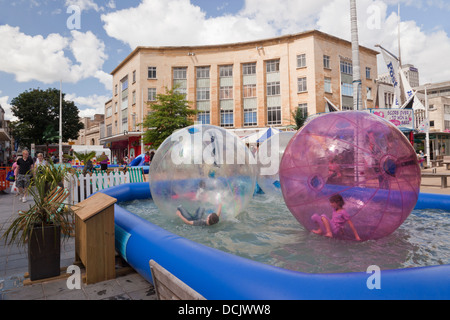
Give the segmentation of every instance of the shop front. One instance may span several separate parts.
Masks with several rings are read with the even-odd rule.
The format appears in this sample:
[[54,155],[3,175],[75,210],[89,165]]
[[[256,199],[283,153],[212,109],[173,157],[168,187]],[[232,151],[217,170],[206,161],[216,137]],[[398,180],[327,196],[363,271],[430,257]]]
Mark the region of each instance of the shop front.
[[[436,133],[434,132],[429,134],[429,140],[430,152],[431,156],[430,160],[435,160],[439,156],[446,156],[450,155],[450,133],[442,132]],[[426,133],[418,133],[420,134],[415,134],[414,139],[414,147],[417,152],[421,150],[426,154]]]
[[142,153],[141,152],[141,143],[140,145],[141,133],[139,132],[125,132],[120,134],[104,138],[99,141],[105,148],[109,148],[111,151],[111,163],[116,164],[122,163],[124,159],[131,159]]

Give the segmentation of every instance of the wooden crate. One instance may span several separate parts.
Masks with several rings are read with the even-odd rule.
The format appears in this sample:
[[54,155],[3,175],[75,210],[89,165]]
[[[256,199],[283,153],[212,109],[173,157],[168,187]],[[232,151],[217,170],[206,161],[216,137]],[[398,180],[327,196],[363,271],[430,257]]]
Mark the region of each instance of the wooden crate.
[[149,263],[156,293],[158,300],[206,300],[203,296],[194,290],[172,274],[170,272],[153,260],[150,260]]
[[90,284],[115,278],[115,248],[114,225],[114,204],[117,200],[105,194],[98,192],[89,198],[81,202],[74,208],[75,214],[75,246],[76,260],[81,262],[84,266],[86,270],[86,283]]

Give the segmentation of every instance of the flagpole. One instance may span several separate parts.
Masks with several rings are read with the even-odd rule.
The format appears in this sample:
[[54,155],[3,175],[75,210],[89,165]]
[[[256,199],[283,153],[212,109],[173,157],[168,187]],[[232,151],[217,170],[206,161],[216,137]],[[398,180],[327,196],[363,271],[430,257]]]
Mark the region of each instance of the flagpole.
[[362,90],[361,71],[360,65],[359,42],[357,21],[357,17],[356,0],[350,0],[351,20],[351,29],[352,51],[353,77],[353,90],[354,110],[360,110],[364,109],[362,105],[362,95],[360,91]]
[[62,145],[62,80],[60,80],[60,106],[59,125],[59,162],[62,163],[63,154]]
[[426,83],[425,88],[425,101],[426,107],[425,105],[426,111],[425,110],[426,124],[426,143],[425,149],[426,151],[427,163],[427,167],[430,168],[431,167],[430,150],[429,138],[430,126],[429,116],[428,112],[429,108],[428,102],[427,87],[428,86]]

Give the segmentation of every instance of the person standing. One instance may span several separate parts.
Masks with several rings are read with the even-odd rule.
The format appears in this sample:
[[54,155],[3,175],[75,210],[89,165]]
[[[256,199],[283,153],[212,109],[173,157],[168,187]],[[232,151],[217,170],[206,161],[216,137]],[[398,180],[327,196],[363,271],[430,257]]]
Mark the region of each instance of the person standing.
[[44,166],[47,165],[47,161],[44,158],[42,153],[38,153],[37,156],[37,158],[35,162],[34,163],[34,167],[36,171],[37,171],[40,166]]
[[106,152],[102,152],[102,155],[99,157],[100,161],[101,168],[102,172],[103,170],[107,170],[108,164],[109,159],[105,153]]
[[33,161],[29,154],[28,150],[22,150],[22,158],[18,159],[17,162],[18,171],[17,172],[16,184],[19,190],[19,197],[21,197],[22,202],[26,203],[26,197],[32,174],[33,166]]

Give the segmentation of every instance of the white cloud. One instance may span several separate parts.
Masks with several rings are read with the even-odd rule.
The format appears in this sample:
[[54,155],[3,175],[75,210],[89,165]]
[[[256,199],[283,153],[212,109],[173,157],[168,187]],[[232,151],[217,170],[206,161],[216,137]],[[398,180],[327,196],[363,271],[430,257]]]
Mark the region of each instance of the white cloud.
[[194,5],[188,0],[143,0],[137,7],[125,9],[102,15],[101,18],[104,23],[104,28],[108,35],[121,41],[128,45],[133,49],[138,46],[202,45],[241,41],[264,38],[270,35],[276,35],[273,29],[268,23],[261,23],[255,19],[242,14],[232,15],[225,15],[214,18],[207,18],[205,12],[199,7]]
[[106,102],[112,98],[108,96],[96,95],[96,94],[85,97],[81,97],[74,94],[66,94],[64,100],[73,101],[80,111],[79,114],[80,117],[91,117],[97,114],[104,114],[104,107]]
[[70,45],[71,50],[76,60],[79,64],[72,67],[72,72],[82,78],[87,78],[92,77],[97,78],[100,82],[104,84],[106,89],[110,91],[112,84],[112,79],[110,75],[105,73],[101,69],[105,61],[108,57],[105,52],[105,46],[103,42],[96,37],[91,31],[84,33],[74,30],[71,33],[73,37],[73,40]]
[[[450,80],[450,69],[446,67],[445,62],[450,54],[450,37],[442,30],[426,32],[413,20],[402,20],[400,26],[402,64],[414,64],[419,70],[421,83],[445,81]],[[372,48],[378,43],[393,53],[398,54],[398,16],[395,11],[388,16],[386,2],[377,0],[358,0],[358,6],[359,36],[360,44]],[[319,30],[350,40],[349,1],[345,0],[334,0],[320,12],[317,24]],[[378,62],[379,71],[385,73],[386,69],[380,54]],[[374,13],[379,22],[374,24]]]
[[92,9],[98,12],[99,11],[103,9],[97,5],[94,1],[90,0],[66,0],[65,5],[68,6],[74,5],[79,7],[82,10],[88,10]]
[[[132,50],[138,46],[165,46],[198,45],[228,43],[259,39],[316,29],[345,39],[350,40],[350,12],[348,0],[326,0],[306,1],[288,0],[275,2],[271,0],[246,0],[243,9],[234,15],[227,14],[217,17],[208,18],[204,12],[188,0],[142,0],[137,7],[117,11],[101,15],[105,30],[109,36],[117,39],[129,45]],[[403,20],[401,24],[401,38],[403,63],[410,63],[419,68],[422,83],[430,81],[444,81],[450,79],[450,69],[444,64],[450,54],[450,37],[438,28],[431,32],[426,31],[414,21]],[[388,6],[400,4],[417,8],[436,7],[447,10],[446,2],[439,0],[358,0],[359,41],[362,45],[372,48],[378,43],[393,52],[398,52],[397,29],[398,16],[396,12],[388,14]],[[379,67],[381,72],[386,71],[380,54]]]
[[[2,39],[2,46],[0,46],[0,70],[14,75],[17,82],[25,82],[36,80],[46,84],[52,83],[62,80],[65,82],[75,83],[81,80],[92,77],[97,78],[100,82],[104,84],[107,90],[111,90],[111,83],[110,76],[102,71],[103,64],[107,57],[104,43],[100,40],[90,31],[83,33],[75,30],[71,32],[71,38],[67,38],[57,34],[50,34],[45,39],[42,35],[30,36],[22,33],[18,27],[14,27],[7,25],[0,25],[0,39]],[[67,49],[71,51],[75,59],[75,64],[66,54]]]
[[[3,109],[5,112],[5,120],[17,121],[18,120],[17,118],[13,116],[11,108],[12,108],[12,105],[9,104],[9,96],[0,96],[0,105]],[[0,93],[1,95],[1,91]]]

